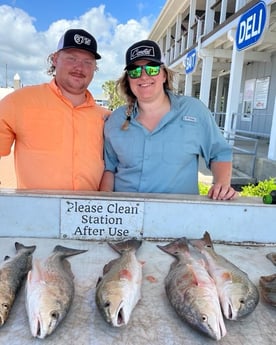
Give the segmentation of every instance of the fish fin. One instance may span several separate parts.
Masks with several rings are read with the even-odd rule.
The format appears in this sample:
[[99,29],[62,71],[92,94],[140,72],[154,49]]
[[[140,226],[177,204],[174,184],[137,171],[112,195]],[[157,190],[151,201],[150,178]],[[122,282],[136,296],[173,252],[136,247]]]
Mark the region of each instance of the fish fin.
[[202,238],[198,239],[190,239],[189,242],[193,247],[198,249],[198,250],[202,252],[206,246],[207,247],[214,249],[212,241],[209,233],[206,231],[203,236]]
[[4,258],[4,261],[8,260],[9,258],[10,260],[10,256],[6,255]]
[[101,277],[99,277],[97,283],[96,282],[96,287],[99,285],[103,278]]
[[199,279],[198,279],[193,267],[193,265],[189,264],[187,264],[188,269],[189,268],[192,278],[192,283],[197,286],[201,285],[200,284],[200,283]]
[[15,242],[15,245],[14,243],[17,252],[22,249],[26,250],[30,253],[28,254],[32,254],[35,251],[36,247],[35,245],[30,246],[26,246],[21,243],[17,242]]
[[68,257],[75,255],[81,254],[86,252],[89,250],[82,250],[70,248],[59,245],[58,245],[54,247],[53,252],[56,252],[60,253],[61,257],[65,258]]
[[205,232],[203,236],[203,241],[205,242],[205,246],[207,246],[213,249],[213,245],[211,237],[208,231],[205,231]]
[[158,248],[167,253],[175,257],[177,257],[179,256],[181,252],[189,252],[188,242],[186,237],[182,237],[168,244],[163,246],[159,245],[157,245]]
[[268,254],[266,256],[275,266],[276,264],[276,252],[272,252]]
[[109,272],[112,267],[119,259],[117,258],[112,260],[106,264],[105,265],[103,269],[103,273],[104,275]]
[[135,252],[139,249],[143,241],[135,239],[131,239],[129,240],[117,242],[108,242],[108,244],[109,246],[120,254],[122,254],[124,251],[135,250]]
[[120,280],[123,279],[121,280],[126,280],[131,281],[133,278],[132,274],[129,270],[125,269],[123,269],[119,271],[119,276]]

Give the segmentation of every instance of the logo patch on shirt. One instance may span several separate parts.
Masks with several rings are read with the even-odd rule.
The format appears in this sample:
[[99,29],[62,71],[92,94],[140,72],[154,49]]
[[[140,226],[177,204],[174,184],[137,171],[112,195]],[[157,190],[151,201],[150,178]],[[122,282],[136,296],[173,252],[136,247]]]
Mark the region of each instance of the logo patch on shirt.
[[193,123],[197,122],[197,119],[194,117],[189,115],[185,115],[184,117],[183,115],[183,120],[186,121],[191,122],[195,122]]

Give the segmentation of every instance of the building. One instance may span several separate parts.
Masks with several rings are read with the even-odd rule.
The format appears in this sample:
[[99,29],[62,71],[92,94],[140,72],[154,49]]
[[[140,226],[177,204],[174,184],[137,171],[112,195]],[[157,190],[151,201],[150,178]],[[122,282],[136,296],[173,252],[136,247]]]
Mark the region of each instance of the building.
[[[261,1],[231,0],[168,0],[161,12],[148,38],[158,42],[164,55],[165,63],[176,72],[175,88],[177,93],[198,97],[210,108],[228,140],[233,143],[235,139],[246,140],[265,139],[269,144],[266,158],[276,176],[276,38],[276,0]],[[265,178],[263,172],[259,172],[257,178]],[[244,156],[238,162],[241,166],[241,161],[248,163]],[[247,156],[254,155],[254,150],[249,150]],[[252,169],[256,168],[254,159]]]
[[10,93],[19,88],[23,86],[21,86],[21,81],[20,76],[16,73],[14,76],[13,83],[13,87],[0,87],[0,100]]

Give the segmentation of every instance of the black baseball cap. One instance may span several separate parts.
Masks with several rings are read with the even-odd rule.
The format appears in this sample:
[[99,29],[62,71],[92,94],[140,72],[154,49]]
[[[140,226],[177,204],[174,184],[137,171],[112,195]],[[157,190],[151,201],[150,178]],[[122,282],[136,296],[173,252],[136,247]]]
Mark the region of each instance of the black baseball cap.
[[60,50],[72,48],[82,49],[90,52],[95,55],[95,59],[101,59],[101,57],[97,52],[97,43],[95,39],[91,34],[86,31],[82,29],[69,29],[69,30],[64,33],[64,34],[60,39],[57,47],[57,51]]
[[160,64],[160,65],[164,63],[161,60],[161,51],[159,45],[155,42],[151,40],[143,40],[133,44],[133,45],[129,47],[126,53],[125,60],[126,58],[126,65],[125,69],[127,69],[129,65],[131,65],[136,61],[144,59]]

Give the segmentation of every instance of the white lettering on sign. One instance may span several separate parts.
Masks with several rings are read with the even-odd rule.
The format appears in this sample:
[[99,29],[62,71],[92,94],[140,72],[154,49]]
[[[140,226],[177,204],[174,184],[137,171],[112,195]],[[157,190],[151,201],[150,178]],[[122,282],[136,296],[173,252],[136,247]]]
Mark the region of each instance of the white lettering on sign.
[[194,69],[196,65],[196,59],[197,57],[196,50],[192,50],[192,51],[188,53],[185,59],[185,64],[184,62],[185,68],[186,73],[191,73]]
[[266,4],[262,1],[261,1],[244,13],[241,17],[239,23],[237,27],[236,38],[236,45],[238,50],[242,50],[245,49],[259,41],[264,31],[266,23]]
[[127,237],[141,237],[143,232],[142,228],[143,224],[143,219],[144,203],[139,202],[135,202],[95,200],[67,200],[61,199],[61,237],[64,238],[87,239],[95,239],[99,240],[107,238],[114,239],[121,239]]
[[253,37],[258,36],[261,32],[261,27],[263,11],[261,10],[260,9],[258,21],[256,19],[256,13],[249,17],[244,21],[243,20],[240,24],[240,29],[239,33],[238,42],[239,44],[246,40],[250,40]]

